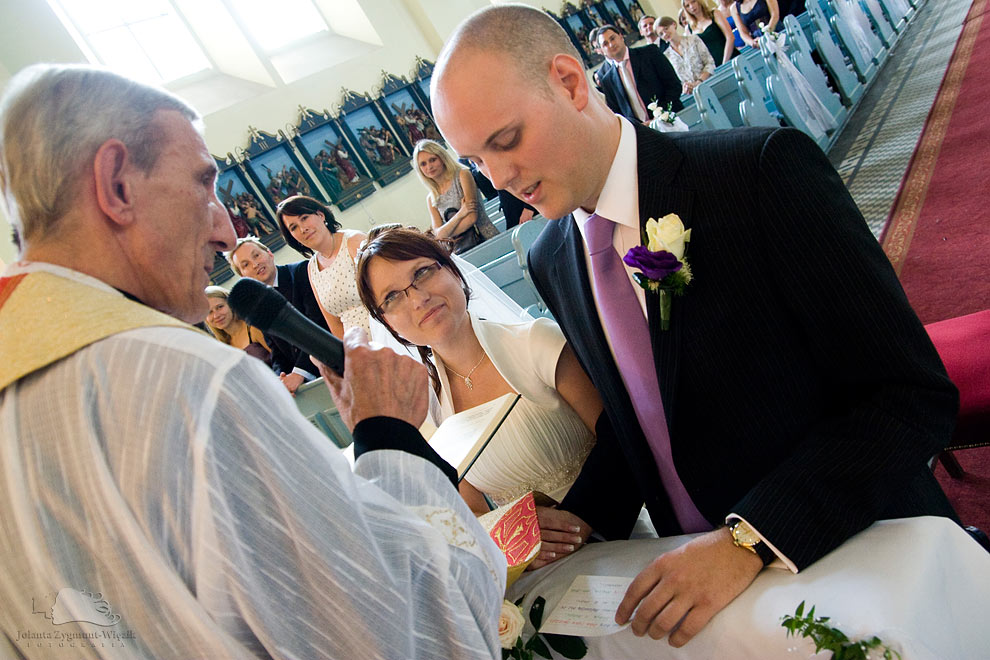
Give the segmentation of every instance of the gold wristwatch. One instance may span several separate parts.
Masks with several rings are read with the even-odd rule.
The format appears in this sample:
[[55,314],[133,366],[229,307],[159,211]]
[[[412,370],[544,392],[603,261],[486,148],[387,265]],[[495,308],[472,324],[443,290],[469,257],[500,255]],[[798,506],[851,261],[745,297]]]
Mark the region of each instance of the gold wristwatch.
[[776,557],[774,553],[754,530],[744,521],[737,519],[734,523],[730,523],[729,528],[732,535],[734,545],[748,550],[759,556],[765,567],[773,562]]

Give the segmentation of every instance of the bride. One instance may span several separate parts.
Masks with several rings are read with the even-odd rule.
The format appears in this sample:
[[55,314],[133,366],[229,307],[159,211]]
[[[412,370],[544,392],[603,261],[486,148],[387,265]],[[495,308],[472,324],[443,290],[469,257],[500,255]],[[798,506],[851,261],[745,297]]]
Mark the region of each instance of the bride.
[[[372,235],[358,253],[357,274],[358,293],[372,318],[382,323],[402,344],[416,346],[429,371],[432,387],[430,418],[437,425],[451,415],[515,391],[522,397],[491,443],[461,483],[461,493],[473,510],[481,515],[490,509],[486,497],[497,505],[506,504],[529,491],[538,490],[558,501],[563,499],[595,443],[594,429],[603,408],[597,393],[556,324],[545,318],[511,323],[483,319],[468,311],[469,288],[464,277],[443,244],[417,230],[393,227]],[[574,549],[545,543],[547,560]],[[561,546],[579,544],[583,540],[579,535]]]

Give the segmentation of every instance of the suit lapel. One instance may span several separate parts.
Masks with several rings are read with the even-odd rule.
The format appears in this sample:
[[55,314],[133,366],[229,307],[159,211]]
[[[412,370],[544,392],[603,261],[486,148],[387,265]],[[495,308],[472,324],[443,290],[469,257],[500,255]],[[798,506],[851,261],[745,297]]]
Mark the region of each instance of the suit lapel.
[[[640,226],[644,233],[647,220],[651,218],[658,219],[670,213],[677,214],[688,228],[691,224],[694,192],[677,185],[676,174],[682,160],[682,156],[670,139],[648,128],[636,126],[637,137]],[[659,294],[646,292],[647,315],[661,395],[669,429],[673,427],[673,419],[676,412],[676,385],[679,368],[680,342],[685,321],[690,312],[690,306],[686,304],[689,293],[682,297],[673,296],[669,329],[663,332],[660,323]]]

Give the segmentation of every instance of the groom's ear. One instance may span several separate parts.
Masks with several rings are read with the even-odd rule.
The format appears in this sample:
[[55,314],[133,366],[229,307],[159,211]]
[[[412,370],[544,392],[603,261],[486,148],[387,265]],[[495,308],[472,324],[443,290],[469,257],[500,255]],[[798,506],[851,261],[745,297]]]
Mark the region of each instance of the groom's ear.
[[582,111],[589,101],[589,86],[582,64],[572,57],[564,54],[556,54],[551,61],[550,70],[550,79],[552,87],[557,86],[566,93],[569,101],[578,111]]

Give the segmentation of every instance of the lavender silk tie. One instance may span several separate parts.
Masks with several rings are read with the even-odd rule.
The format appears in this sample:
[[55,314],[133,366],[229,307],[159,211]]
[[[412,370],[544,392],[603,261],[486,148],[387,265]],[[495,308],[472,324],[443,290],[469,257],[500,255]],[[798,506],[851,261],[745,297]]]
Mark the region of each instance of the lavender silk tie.
[[616,358],[617,366],[630,397],[639,422],[655,459],[663,486],[671,501],[677,519],[685,534],[711,530],[712,526],[698,511],[678,476],[672,460],[669,436],[655,368],[652,353],[649,329],[631,282],[623,264],[612,244],[612,239],[615,223],[594,213],[585,224],[585,235],[589,250],[598,303]]

